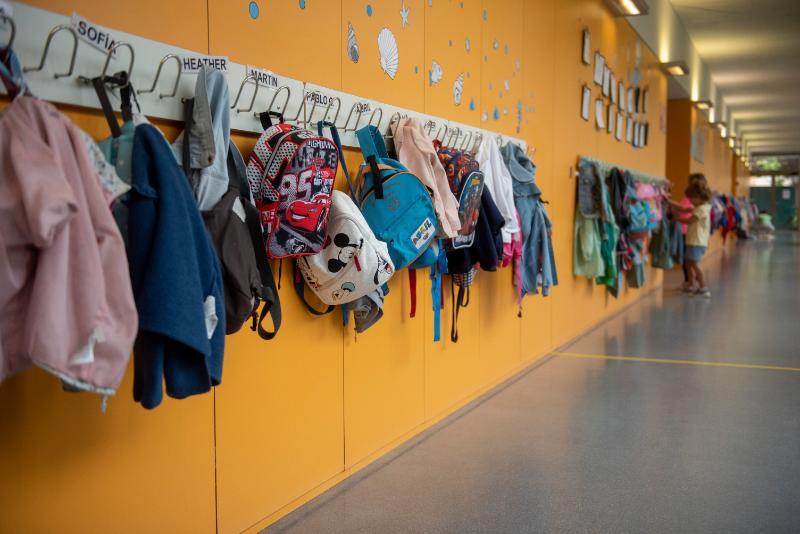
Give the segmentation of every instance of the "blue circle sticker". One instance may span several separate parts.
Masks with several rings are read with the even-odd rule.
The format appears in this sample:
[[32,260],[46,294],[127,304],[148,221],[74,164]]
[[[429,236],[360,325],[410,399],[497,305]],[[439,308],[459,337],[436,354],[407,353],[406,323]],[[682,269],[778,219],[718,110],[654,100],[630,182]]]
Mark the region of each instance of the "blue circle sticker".
[[303,10],[306,8],[306,0],[299,0],[299,8]]
[[249,9],[249,14],[252,19],[257,19],[259,15],[259,8],[258,4],[254,1],[250,1],[248,9]]
[[372,16],[373,10],[373,8],[371,4],[367,4],[366,9],[366,13],[368,16]]

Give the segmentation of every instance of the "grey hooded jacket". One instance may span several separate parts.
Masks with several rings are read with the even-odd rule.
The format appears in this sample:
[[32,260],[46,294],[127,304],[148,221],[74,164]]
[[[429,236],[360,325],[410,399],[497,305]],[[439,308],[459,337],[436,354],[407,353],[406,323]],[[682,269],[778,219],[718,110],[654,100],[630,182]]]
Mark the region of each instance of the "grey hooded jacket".
[[183,140],[188,134],[190,142],[190,181],[199,209],[205,211],[212,209],[227,191],[229,182],[227,159],[230,143],[230,97],[227,81],[223,73],[217,70],[203,67],[197,75],[191,128],[189,132],[183,131],[173,144],[172,148],[180,166],[183,162]]

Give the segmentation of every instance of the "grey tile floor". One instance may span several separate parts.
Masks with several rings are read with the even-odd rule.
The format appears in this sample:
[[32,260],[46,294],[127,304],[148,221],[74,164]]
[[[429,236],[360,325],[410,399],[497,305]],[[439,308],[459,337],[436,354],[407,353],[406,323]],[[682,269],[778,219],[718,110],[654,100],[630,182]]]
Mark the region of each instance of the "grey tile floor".
[[[282,519],[266,532],[327,533],[380,533],[653,532],[800,533],[800,372],[592,359],[552,356],[500,391],[454,417]],[[746,242],[733,254],[711,260],[709,267],[713,296],[710,301],[684,297],[667,288],[662,296],[649,297],[565,348],[569,352],[800,367],[800,238],[786,234],[774,243]]]

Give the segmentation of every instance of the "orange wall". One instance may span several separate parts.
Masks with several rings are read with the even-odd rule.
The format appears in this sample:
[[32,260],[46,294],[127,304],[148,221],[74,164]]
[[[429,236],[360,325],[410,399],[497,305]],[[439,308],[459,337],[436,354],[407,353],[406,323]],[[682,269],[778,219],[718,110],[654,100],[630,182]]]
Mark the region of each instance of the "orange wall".
[[[277,340],[265,343],[247,331],[228,337],[223,384],[212,394],[181,401],[168,400],[154,412],[146,412],[130,401],[130,373],[104,415],[95,396],[62,394],[57,380],[33,369],[0,385],[0,468],[6,483],[0,487],[0,532],[43,532],[55,530],[135,532],[153,531],[238,532],[264,525],[437,420],[661,283],[661,273],[650,273],[647,289],[624,291],[619,300],[610,299],[603,288],[571,275],[576,162],[579,155],[593,156],[659,176],[667,172],[666,83],[653,54],[642,44],[640,64],[643,83],[650,89],[650,144],[639,151],[579,118],[581,85],[592,84],[592,67],[580,63],[581,33],[585,27],[618,76],[628,80],[636,58],[636,35],[624,20],[609,16],[601,0],[560,0],[452,1],[405,0],[411,14],[408,27],[400,27],[399,3],[373,0],[371,17],[362,1],[319,2],[259,0],[261,15],[256,21],[248,16],[247,3],[198,0],[126,3],[91,0],[42,0],[32,3],[67,14],[75,11],[94,21],[151,38],[253,64],[290,76],[525,138],[536,149],[537,177],[554,224],[555,250],[560,282],[549,298],[527,297],[519,320],[509,270],[479,274],[470,303],[459,318],[461,341],[453,345],[447,335],[451,305],[447,289],[442,343],[431,342],[431,308],[428,283],[421,283],[417,318],[408,318],[410,303],[405,272],[392,280],[384,319],[364,335],[343,330],[338,317],[310,319],[287,283],[281,291],[285,323]],[[377,67],[376,32],[384,26],[392,28],[400,46],[400,70],[392,82]],[[97,112],[69,110],[71,116],[97,138],[108,135]],[[362,59],[354,65],[345,54],[348,21],[357,29]],[[460,72],[466,74],[462,105],[453,105],[452,82]],[[443,82],[430,86],[427,73],[433,59],[444,67]],[[234,139],[247,157],[256,137],[238,134]],[[358,152],[347,150],[349,168],[356,168]],[[178,126],[159,123],[171,137]],[[314,28],[300,39],[298,28]]]

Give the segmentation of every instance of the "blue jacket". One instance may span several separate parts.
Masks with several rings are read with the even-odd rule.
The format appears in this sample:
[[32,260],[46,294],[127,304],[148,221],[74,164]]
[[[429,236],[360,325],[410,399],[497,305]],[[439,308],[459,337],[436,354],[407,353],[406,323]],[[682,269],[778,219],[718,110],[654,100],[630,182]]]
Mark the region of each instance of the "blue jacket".
[[162,401],[162,379],[166,384],[167,395],[177,399],[206,392],[221,381],[224,344],[224,302],[219,262],[203,222],[188,182],[163,136],[151,125],[139,125],[135,132],[132,161],[132,189],[130,194],[128,255],[132,285],[139,316],[139,330],[134,347],[134,399],[146,408],[155,408]]
[[520,217],[522,232],[521,282],[523,294],[536,294],[540,285],[544,296],[548,296],[550,287],[558,284],[557,275],[551,237],[552,226],[541,198],[541,192],[534,182],[536,167],[519,146],[508,143],[501,150],[506,164],[512,177],[515,205]]

